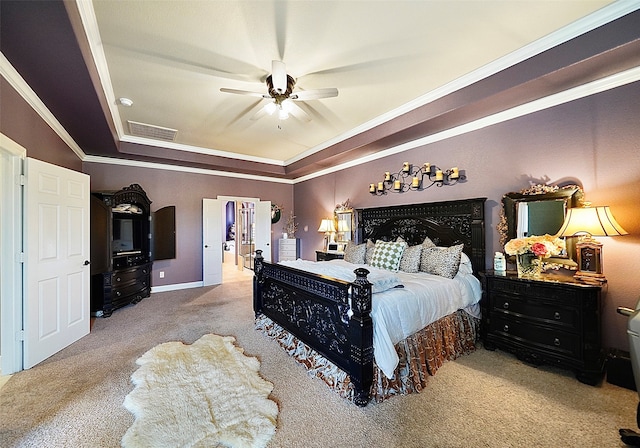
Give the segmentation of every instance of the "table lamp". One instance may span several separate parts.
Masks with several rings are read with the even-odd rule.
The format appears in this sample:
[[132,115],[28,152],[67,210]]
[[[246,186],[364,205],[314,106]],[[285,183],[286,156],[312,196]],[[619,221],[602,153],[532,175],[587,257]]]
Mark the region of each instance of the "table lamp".
[[599,284],[607,283],[603,274],[602,261],[602,243],[595,240],[592,236],[617,236],[629,234],[617,223],[608,206],[591,207],[588,205],[584,207],[568,208],[563,224],[558,233],[558,237],[580,237],[576,245],[578,270],[573,277],[586,283]]

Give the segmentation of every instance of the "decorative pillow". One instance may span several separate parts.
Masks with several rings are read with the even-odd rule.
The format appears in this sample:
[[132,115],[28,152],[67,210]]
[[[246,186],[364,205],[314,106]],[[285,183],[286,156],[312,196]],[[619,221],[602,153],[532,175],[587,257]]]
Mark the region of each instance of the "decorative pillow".
[[376,241],[373,256],[370,265],[379,268],[397,272],[398,270],[402,255],[407,245],[406,243]]
[[419,272],[420,265],[421,261],[421,255],[423,247],[422,245],[418,245],[414,246],[408,247],[403,252],[399,267],[399,270],[404,272],[411,273],[415,273]]
[[473,274],[473,268],[472,263],[469,257],[463,251],[461,254],[460,265],[458,271],[459,272],[465,274]]
[[427,236],[423,242],[422,244],[423,248],[427,248],[436,247],[436,244]]
[[364,264],[365,260],[366,244],[355,245],[349,243],[345,249],[344,258],[345,261],[356,264]]
[[371,265],[371,261],[373,257],[375,246],[374,242],[369,239],[368,239],[366,243],[366,247],[365,262],[366,264]]
[[423,248],[421,258],[420,271],[453,279],[458,271],[463,245],[459,245],[446,248],[439,247]]

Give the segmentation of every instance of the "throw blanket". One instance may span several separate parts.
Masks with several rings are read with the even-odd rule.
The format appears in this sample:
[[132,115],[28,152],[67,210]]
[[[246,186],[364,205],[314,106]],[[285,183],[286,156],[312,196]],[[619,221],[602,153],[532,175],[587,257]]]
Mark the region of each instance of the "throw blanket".
[[367,265],[356,265],[348,263],[345,265],[336,260],[329,262],[317,262],[299,259],[290,261],[281,261],[279,264],[312,273],[326,276],[349,282],[353,282],[356,278],[354,271],[358,266],[366,269],[371,273],[367,276],[367,280],[372,284],[372,293],[377,293],[402,286],[399,276],[392,272]]

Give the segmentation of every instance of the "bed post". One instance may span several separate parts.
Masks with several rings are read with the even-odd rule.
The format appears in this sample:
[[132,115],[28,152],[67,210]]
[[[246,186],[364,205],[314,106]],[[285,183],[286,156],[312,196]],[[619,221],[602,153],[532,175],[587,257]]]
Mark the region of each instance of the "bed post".
[[356,276],[353,286],[351,305],[352,314],[349,327],[351,343],[350,364],[350,376],[355,388],[354,403],[361,407],[366,406],[370,399],[371,387],[373,380],[373,329],[372,320],[370,316],[372,303],[371,290],[371,285],[367,279],[369,271],[363,268],[359,268],[354,271]]
[[262,250],[256,249],[256,255],[254,261],[253,293],[253,305],[254,313],[256,317],[261,313],[262,309],[262,286],[264,281],[263,278],[263,263],[264,259],[262,255]]

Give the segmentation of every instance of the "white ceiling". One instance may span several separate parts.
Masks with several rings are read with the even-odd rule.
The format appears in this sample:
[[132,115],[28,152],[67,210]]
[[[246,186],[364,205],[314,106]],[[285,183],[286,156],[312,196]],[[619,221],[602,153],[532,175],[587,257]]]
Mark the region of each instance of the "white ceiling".
[[[512,1],[214,1],[131,1],[95,0],[91,3],[78,1],[84,25],[121,140],[148,144],[152,141],[130,136],[127,120],[178,130],[175,143],[156,142],[158,146],[286,164],[426,102],[432,92],[481,69],[488,72],[507,56],[612,2],[600,0]],[[292,118],[284,121],[268,115],[253,121],[252,117],[268,100],[219,92],[222,87],[267,93],[265,81],[274,59],[285,62],[288,74],[297,80],[294,91],[331,87],[339,89],[339,97],[297,103],[313,118],[309,123]],[[122,97],[133,100],[133,107],[118,106],[116,99]]]

